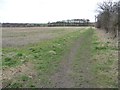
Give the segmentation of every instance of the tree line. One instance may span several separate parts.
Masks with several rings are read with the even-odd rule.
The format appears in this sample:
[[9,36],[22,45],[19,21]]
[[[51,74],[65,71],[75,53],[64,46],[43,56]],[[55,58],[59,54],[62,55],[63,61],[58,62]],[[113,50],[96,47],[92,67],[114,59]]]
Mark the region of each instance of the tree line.
[[48,22],[48,26],[52,27],[57,26],[89,26],[93,24],[91,24],[89,19],[72,19],[70,20],[65,20],[53,22]]
[[98,4],[98,10],[97,8],[98,14],[96,17],[97,20],[96,25],[97,28],[103,29],[107,32],[105,33],[112,33],[114,36],[115,38],[117,35],[117,34],[120,30],[119,31],[120,21],[120,1],[112,2],[114,1],[105,1],[103,2]]
[[70,20],[65,20],[53,22],[43,23],[2,23],[2,27],[51,27],[64,26],[93,26],[94,24],[95,23],[91,23],[89,19],[72,19]]
[[40,23],[42,24],[34,23],[2,23],[2,27],[44,27],[48,25],[46,24],[44,24]]

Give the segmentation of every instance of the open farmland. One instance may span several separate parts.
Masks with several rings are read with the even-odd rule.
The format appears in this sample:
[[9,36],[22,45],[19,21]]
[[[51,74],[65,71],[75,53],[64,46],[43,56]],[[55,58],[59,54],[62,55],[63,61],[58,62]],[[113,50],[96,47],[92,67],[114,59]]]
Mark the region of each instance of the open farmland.
[[2,28],[2,46],[5,47],[11,47],[22,46],[35,43],[38,42],[40,42],[46,40],[53,39],[53,38],[61,36],[70,32],[72,32],[78,30],[78,28],[71,28],[73,27],[69,28],[61,28],[63,27],[55,28],[54,27],[52,28],[42,27],[44,28],[40,27],[34,27],[28,28],[30,27],[24,28],[25,27],[21,28],[17,27],[19,28],[14,28],[10,27],[12,28]]
[[53,27],[42,27],[38,28],[34,27],[35,28],[3,28],[2,31],[2,43],[3,47],[2,52],[2,70],[3,68],[2,78],[3,88],[16,88],[20,87],[24,88],[28,87],[33,88],[48,88],[46,87],[53,88],[98,88],[115,88],[119,86],[117,86],[118,62],[117,55],[118,49],[116,43],[116,42],[109,38],[111,36],[107,35],[107,37],[104,32],[91,27]]

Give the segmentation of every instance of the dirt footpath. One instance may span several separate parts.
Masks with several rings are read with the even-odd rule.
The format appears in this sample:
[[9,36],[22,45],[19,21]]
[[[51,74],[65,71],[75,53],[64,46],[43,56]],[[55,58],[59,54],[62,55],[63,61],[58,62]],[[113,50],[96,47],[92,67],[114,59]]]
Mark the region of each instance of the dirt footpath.
[[[91,39],[92,34],[87,35],[83,34],[79,39],[74,42],[73,43],[71,48],[69,52],[69,53],[66,54],[64,58],[60,64],[58,71],[51,77],[51,82],[53,82],[53,87],[60,88],[66,88],[81,87],[94,87],[95,84],[91,80],[93,79],[93,75],[91,73],[90,66],[93,65],[89,63],[91,63],[90,59],[91,57],[90,53],[91,53],[89,48],[90,48]],[[76,58],[79,58],[79,60],[81,64],[78,65],[82,65],[80,67],[76,66],[80,69],[74,70],[74,66]],[[79,81],[79,77],[80,79],[81,77],[84,78],[84,81]],[[83,47],[84,44],[87,44],[88,46],[89,47]],[[74,76],[73,77],[75,78],[72,78],[72,75],[76,75]],[[79,51],[83,50],[82,51],[82,52]],[[79,50],[80,49],[82,50]],[[79,55],[80,54],[82,55]],[[78,71],[80,72],[77,72]]]
[[58,71],[55,73],[56,74],[52,76],[52,80],[54,84],[54,87],[61,88],[68,88],[73,87],[74,83],[71,78],[70,75],[72,72],[72,63],[76,56],[78,48],[80,47],[80,40],[78,40],[74,42],[72,47],[69,53],[68,52],[66,56],[65,54],[65,56],[61,63],[60,64]]

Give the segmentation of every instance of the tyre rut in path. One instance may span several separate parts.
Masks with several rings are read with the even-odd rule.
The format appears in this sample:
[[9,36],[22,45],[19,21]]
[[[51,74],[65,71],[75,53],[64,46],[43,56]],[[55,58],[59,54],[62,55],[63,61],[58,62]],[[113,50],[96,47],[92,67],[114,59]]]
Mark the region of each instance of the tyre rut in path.
[[[88,37],[86,38],[86,36],[83,35],[81,35],[81,37],[79,39],[74,42],[73,43],[72,46],[70,50],[69,53],[67,53],[67,55],[66,54],[62,61],[61,61],[58,71],[52,76],[51,80],[53,84],[53,87],[56,87],[56,88],[71,88],[71,87],[75,87],[75,85],[77,80],[75,81],[71,78],[71,76],[70,76],[72,73],[74,73],[72,64],[73,64],[73,61],[76,59],[76,56],[78,54],[78,51],[80,49],[81,45],[83,45],[82,43],[84,42],[84,39],[90,38]],[[86,75],[89,75],[88,77],[90,76],[91,77],[89,74],[90,74],[89,71],[85,69],[88,64],[88,63],[83,63],[83,64],[87,64],[87,65],[83,65],[83,67],[79,69],[82,69],[82,72],[83,70],[86,70],[85,73],[83,73],[83,76],[85,76],[86,79],[88,79],[88,78],[86,78]],[[88,85],[89,83],[84,83],[82,87],[84,86],[84,87],[86,86],[89,87],[89,85]],[[84,54],[89,54],[89,52],[88,53],[85,51],[85,53]],[[83,56],[83,57],[86,57],[86,55]],[[84,62],[84,60],[81,61]],[[84,74],[86,74],[86,75],[84,75]],[[85,58],[85,59],[87,59]],[[83,51],[84,52],[84,51]],[[88,55],[89,56],[89,55]],[[88,58],[88,57],[87,57]],[[77,77],[76,77],[77,78]],[[87,80],[86,80],[87,81]],[[88,80],[89,81],[89,80]],[[83,82],[82,82],[83,83]],[[81,84],[80,85],[81,85]]]
[[80,46],[79,42],[80,44],[80,40],[76,40],[78,41],[73,42],[72,49],[71,47],[69,54],[68,52],[66,56],[65,54],[65,56],[61,63],[60,64],[58,71],[55,73],[56,74],[52,76],[53,85],[55,85],[52,87],[63,88],[68,88],[73,87],[74,83],[74,81],[73,83],[70,76],[69,76],[71,72],[72,74],[72,63],[75,57],[76,57],[77,51]]
[[74,68],[73,72],[75,76],[74,77],[75,86],[73,87],[82,88],[96,88],[97,86],[96,87],[96,83],[95,79],[96,80],[94,76],[93,69],[92,71],[94,64],[94,60],[92,58],[92,46],[91,48],[92,44],[92,41],[93,31],[89,31],[91,32],[87,33],[87,35],[83,36],[80,46],[82,46],[78,49],[78,53],[76,57],[77,57],[74,62],[75,62],[75,63],[74,67],[76,65],[77,68]]

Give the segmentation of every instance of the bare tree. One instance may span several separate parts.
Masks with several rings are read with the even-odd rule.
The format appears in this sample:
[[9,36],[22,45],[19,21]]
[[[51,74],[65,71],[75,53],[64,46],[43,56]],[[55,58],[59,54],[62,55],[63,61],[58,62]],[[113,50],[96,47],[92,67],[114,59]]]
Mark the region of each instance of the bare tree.
[[97,28],[101,28],[106,30],[107,34],[109,32],[115,35],[116,38],[118,27],[118,25],[120,22],[118,19],[118,17],[120,10],[119,11],[120,7],[120,1],[116,2],[109,1],[107,2],[99,3],[98,6],[98,10],[97,10],[99,13],[97,17],[97,26],[96,24]]

